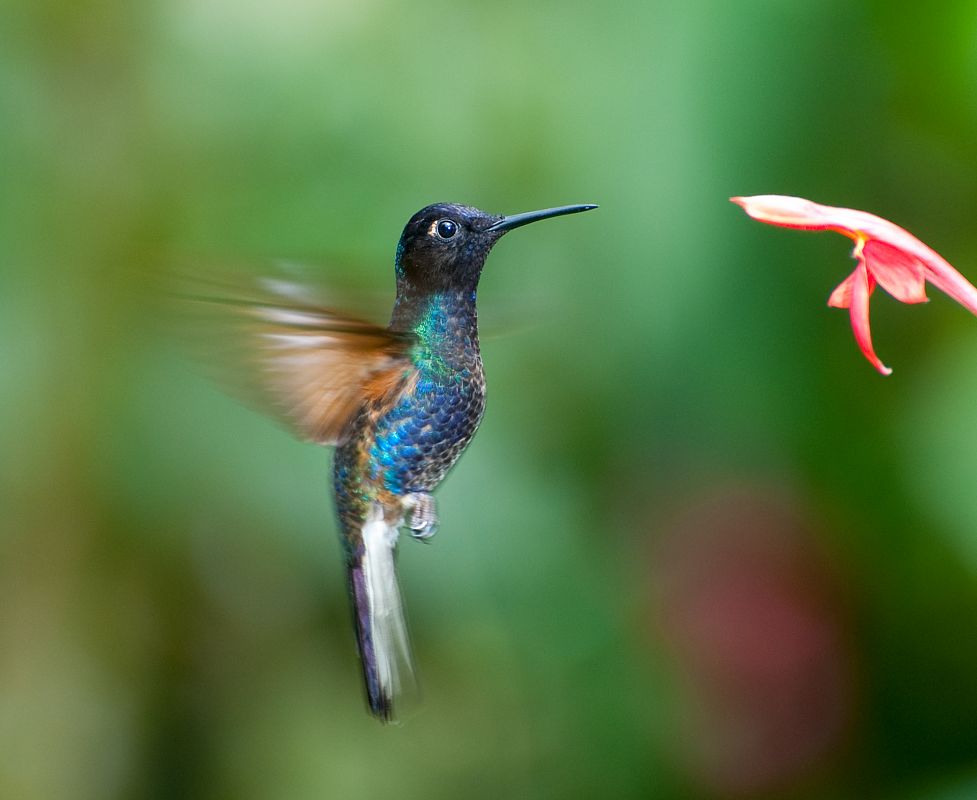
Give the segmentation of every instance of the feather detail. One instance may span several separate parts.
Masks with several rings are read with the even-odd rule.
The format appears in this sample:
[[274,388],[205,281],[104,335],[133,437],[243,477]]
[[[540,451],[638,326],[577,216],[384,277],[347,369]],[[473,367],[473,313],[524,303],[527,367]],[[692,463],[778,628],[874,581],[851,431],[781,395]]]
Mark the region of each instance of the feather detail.
[[251,284],[190,279],[180,297],[182,331],[201,361],[206,362],[217,381],[243,401],[282,421],[302,439],[325,445],[340,443],[349,422],[368,398],[395,388],[412,369],[409,353],[414,337],[392,331],[315,304],[305,286],[282,279],[264,279]]

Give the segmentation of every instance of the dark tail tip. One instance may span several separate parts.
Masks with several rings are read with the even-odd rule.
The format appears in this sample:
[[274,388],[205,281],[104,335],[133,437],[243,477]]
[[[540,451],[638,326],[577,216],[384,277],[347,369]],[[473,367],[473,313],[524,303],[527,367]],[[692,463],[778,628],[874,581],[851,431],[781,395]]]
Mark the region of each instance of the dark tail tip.
[[387,723],[393,720],[393,699],[383,691],[380,684],[377,660],[373,642],[370,609],[365,577],[362,565],[358,559],[348,566],[347,576],[358,652],[361,664],[367,703],[371,714],[382,722]]
[[387,724],[391,723],[395,721],[392,699],[381,692],[374,693],[367,687],[367,696],[370,713],[382,723]]

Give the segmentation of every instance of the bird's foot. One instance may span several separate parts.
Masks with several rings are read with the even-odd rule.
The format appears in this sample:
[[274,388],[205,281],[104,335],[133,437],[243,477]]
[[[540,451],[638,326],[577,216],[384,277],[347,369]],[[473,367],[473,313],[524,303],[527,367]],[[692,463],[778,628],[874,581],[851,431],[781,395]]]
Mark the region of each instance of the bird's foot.
[[435,498],[430,494],[418,492],[405,495],[403,499],[403,505],[407,511],[406,524],[412,536],[420,540],[427,540],[434,536],[438,528],[438,521]]

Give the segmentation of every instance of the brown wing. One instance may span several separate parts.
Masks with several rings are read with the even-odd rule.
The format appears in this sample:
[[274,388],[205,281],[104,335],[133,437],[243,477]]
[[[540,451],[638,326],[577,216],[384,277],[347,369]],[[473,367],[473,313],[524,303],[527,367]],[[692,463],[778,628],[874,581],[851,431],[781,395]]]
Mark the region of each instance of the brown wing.
[[192,279],[179,294],[185,331],[220,383],[250,404],[285,422],[300,438],[323,444],[338,444],[347,425],[366,397],[375,395],[378,387],[394,387],[414,371],[408,355],[412,338],[318,305],[308,288],[287,280],[263,279],[247,285]]

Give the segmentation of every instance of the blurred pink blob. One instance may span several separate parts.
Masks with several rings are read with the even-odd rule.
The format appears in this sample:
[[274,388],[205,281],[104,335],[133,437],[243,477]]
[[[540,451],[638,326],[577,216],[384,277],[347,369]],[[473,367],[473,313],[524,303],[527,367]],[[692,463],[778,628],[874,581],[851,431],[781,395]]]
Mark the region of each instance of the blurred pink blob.
[[977,315],[977,289],[938,254],[907,231],[887,220],[863,211],[822,205],[801,198],[777,195],[761,195],[750,197],[734,197],[730,200],[739,205],[754,219],[783,227],[814,231],[831,230],[847,236],[855,242],[853,256],[858,263],[855,269],[832,293],[828,302],[830,306],[849,309],[855,340],[865,356],[882,375],[891,375],[891,370],[876,355],[872,344],[869,319],[869,298],[877,283],[896,299],[905,303],[926,303],[925,285],[927,281],[954,299],[973,313]]
[[797,510],[787,503],[771,503],[769,486],[721,491],[684,507],[667,527],[651,558],[660,595],[655,602],[666,650],[673,656],[686,686],[688,703],[683,704],[683,758],[697,778],[721,793],[740,794],[787,787],[825,764],[844,744],[846,731],[853,717],[854,669],[849,647],[846,616],[825,562],[815,552],[806,524]]

